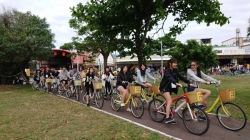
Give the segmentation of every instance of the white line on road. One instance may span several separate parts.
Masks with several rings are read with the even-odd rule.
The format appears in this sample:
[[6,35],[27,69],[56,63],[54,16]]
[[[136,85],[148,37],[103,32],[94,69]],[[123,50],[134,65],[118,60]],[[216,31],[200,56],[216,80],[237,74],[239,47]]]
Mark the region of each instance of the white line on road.
[[[139,123],[133,121],[119,116],[105,111],[94,107],[92,107],[91,106],[89,107],[98,111],[101,111],[102,112],[110,115],[124,120],[131,123],[144,128],[149,130],[155,132],[159,133],[167,137],[177,140],[182,140],[182,139],[175,137],[165,133],[149,127]],[[83,104],[79,102],[69,98],[63,97],[65,96],[58,95],[56,95],[65,99],[67,99],[79,104]]]

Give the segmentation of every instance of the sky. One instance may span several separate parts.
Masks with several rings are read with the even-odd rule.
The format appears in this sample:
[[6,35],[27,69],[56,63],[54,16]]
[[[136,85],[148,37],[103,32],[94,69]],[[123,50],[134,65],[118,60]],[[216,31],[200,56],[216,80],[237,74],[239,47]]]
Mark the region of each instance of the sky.
[[[224,16],[230,17],[230,23],[223,26],[222,27],[218,25],[212,24],[209,26],[205,26],[207,25],[203,23],[198,25],[195,21],[189,23],[185,30],[181,34],[177,36],[177,40],[178,40],[184,43],[186,40],[191,39],[212,38],[212,45],[221,45],[221,42],[231,38],[236,37],[236,28],[240,28],[241,34],[242,37],[246,37],[247,31],[247,27],[250,26],[248,22],[250,15],[250,0],[219,0],[219,2],[223,4],[221,7],[221,11],[226,15]],[[65,43],[70,42],[72,37],[76,35],[75,31],[69,27],[69,21],[71,17],[71,13],[69,7],[75,6],[80,2],[84,4],[87,0],[27,0],[0,0],[0,6],[8,7],[17,9],[18,11],[25,12],[30,11],[34,14],[42,18],[46,18],[48,23],[52,31],[55,35],[55,40],[56,40],[55,44],[56,48],[58,48]],[[173,17],[169,17],[165,24],[165,33],[169,27],[173,25]],[[163,36],[163,32],[158,32],[157,37]]]

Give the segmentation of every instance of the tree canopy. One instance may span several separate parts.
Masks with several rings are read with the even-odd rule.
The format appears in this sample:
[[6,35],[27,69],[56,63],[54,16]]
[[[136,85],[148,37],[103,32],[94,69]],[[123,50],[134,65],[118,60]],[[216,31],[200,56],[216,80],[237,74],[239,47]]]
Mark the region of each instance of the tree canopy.
[[[164,24],[168,22],[167,18],[170,16],[174,16],[174,20],[176,24],[171,26],[166,34],[171,37],[174,37],[179,34],[185,29],[189,22],[194,21],[198,23],[205,22],[209,26],[212,22],[221,26],[229,22],[229,18],[224,15],[220,10],[221,3],[217,0],[204,0],[200,1],[194,0],[187,0],[183,1],[175,0],[107,0],[92,0],[85,5],[79,3],[76,7],[72,7],[72,15],[78,19],[70,23],[76,27],[77,27],[78,31],[84,35],[87,29],[90,31],[100,31],[104,35],[110,35],[117,38],[129,40],[130,44],[128,45],[117,45],[115,49],[118,50],[121,55],[137,55],[140,65],[144,59],[152,54],[147,49],[157,50],[160,46],[150,45],[144,45],[152,43],[153,37],[148,34],[148,32],[155,30],[156,27],[160,27],[159,30],[163,30]],[[113,48],[108,51],[113,51]],[[85,22],[78,22],[83,21]]]
[[0,14],[0,33],[1,31],[0,38],[0,84],[11,84],[12,76],[23,71],[28,65],[30,60],[43,60],[47,58],[52,55],[51,49],[54,48],[54,35],[49,28],[49,23],[48,25],[45,18],[41,18],[35,15],[30,12],[23,13],[18,11],[14,9],[7,9],[3,8],[3,10]]
[[179,69],[186,72],[187,68],[190,68],[190,62],[193,60],[195,60],[199,62],[200,69],[206,72],[209,68],[218,64],[218,62],[216,59],[216,53],[217,52],[213,51],[213,46],[209,45],[204,45],[200,44],[195,40],[187,40],[187,42],[188,43],[184,44],[180,42],[177,42],[175,47],[171,48],[169,51],[165,52],[170,55],[174,58],[178,60],[178,69]]

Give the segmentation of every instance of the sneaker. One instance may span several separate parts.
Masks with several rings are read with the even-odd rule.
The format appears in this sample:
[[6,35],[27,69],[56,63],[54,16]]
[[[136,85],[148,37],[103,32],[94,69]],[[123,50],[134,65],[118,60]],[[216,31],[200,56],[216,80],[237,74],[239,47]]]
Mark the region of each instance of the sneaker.
[[172,118],[166,118],[165,121],[165,123],[170,123],[174,121],[174,119]]
[[85,104],[89,107],[89,103]]
[[131,109],[129,108],[127,108],[126,111],[131,112]]
[[178,123],[175,121],[173,121],[170,123],[176,125]]
[[96,103],[94,100],[93,102],[94,106]]
[[205,110],[207,107],[203,105],[200,105],[197,107],[203,110]]
[[206,121],[207,120],[206,117],[202,116],[198,116],[198,119],[202,121]]
[[126,105],[123,103],[121,103],[121,107],[124,107]]

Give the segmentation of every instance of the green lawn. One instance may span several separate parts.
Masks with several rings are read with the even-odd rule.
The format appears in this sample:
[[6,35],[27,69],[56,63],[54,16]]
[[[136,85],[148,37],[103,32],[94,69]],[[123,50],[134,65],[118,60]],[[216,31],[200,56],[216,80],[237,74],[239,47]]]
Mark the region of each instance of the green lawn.
[[106,140],[112,140],[121,139],[132,140],[143,139],[150,140],[159,139],[163,140],[168,138],[157,133],[145,129],[111,116],[92,109],[81,104],[79,104],[42,92],[33,90],[28,86],[6,86],[0,85],[0,140],[15,139],[52,139],[67,139]]

